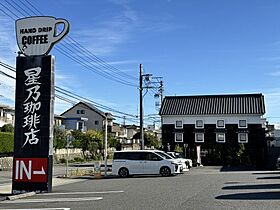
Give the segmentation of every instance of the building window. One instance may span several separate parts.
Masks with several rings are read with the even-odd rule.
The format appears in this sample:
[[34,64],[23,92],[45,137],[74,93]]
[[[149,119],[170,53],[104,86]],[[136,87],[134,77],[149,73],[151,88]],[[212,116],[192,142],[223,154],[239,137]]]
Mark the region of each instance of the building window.
[[83,129],[83,127],[84,123],[82,122],[78,122],[78,130],[82,131]]
[[217,122],[216,127],[219,128],[225,128],[225,121],[223,120],[217,120]]
[[226,141],[225,137],[225,133],[216,133],[216,142],[219,143],[225,143]]
[[196,120],[195,127],[196,128],[204,128],[204,125],[203,120]]
[[183,121],[179,120],[180,121],[176,121],[175,128],[183,128]]
[[183,133],[175,133],[175,142],[183,142]]
[[247,128],[247,121],[245,120],[239,120],[239,122],[238,127],[241,128]]
[[195,133],[195,142],[199,143],[204,142],[204,133]]
[[75,113],[80,114],[85,114],[85,110],[77,110],[77,112]]
[[248,143],[248,133],[238,133],[238,142],[241,143]]
[[99,121],[96,120],[94,123],[96,124],[94,125],[99,125]]

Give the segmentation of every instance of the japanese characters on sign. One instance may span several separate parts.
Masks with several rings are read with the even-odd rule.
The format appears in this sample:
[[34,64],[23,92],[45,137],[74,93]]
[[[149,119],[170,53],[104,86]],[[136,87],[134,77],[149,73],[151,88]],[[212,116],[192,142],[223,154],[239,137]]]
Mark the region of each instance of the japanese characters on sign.
[[40,157],[52,155],[52,141],[53,121],[54,85],[54,71],[53,67],[54,60],[52,56],[41,56],[27,57],[19,56],[17,59],[16,104],[15,127],[15,147],[14,152],[17,157]]
[[40,66],[36,68],[31,68],[24,71],[26,78],[24,82],[25,88],[26,86],[25,91],[27,91],[28,95],[24,101],[23,105],[24,109],[24,121],[23,128],[27,128],[29,130],[26,132],[24,132],[25,137],[25,141],[22,147],[23,147],[27,144],[37,144],[39,140],[38,134],[37,133],[41,130],[36,126],[41,123],[40,122],[40,114],[38,114],[39,109],[40,111],[41,106],[40,95],[41,97],[40,87],[41,83],[39,82],[41,70]]

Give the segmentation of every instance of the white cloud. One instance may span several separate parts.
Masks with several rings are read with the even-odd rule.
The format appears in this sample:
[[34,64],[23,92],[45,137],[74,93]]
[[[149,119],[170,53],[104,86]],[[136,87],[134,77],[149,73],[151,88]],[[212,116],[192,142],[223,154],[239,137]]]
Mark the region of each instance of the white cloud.
[[118,61],[114,61],[106,62],[111,65],[115,65],[130,64],[138,64],[142,63],[138,60],[122,60]]
[[280,69],[279,71],[275,71],[273,72],[267,73],[267,75],[276,77],[280,77]]
[[83,46],[87,46],[86,48],[91,50],[97,55],[104,55],[102,56],[108,55],[114,52],[118,44],[124,43],[124,42],[128,40],[129,27],[123,22],[117,21],[116,22],[104,23],[104,25],[97,28],[91,29],[81,29],[77,31],[79,32],[73,32],[74,37],[79,37],[80,42]]

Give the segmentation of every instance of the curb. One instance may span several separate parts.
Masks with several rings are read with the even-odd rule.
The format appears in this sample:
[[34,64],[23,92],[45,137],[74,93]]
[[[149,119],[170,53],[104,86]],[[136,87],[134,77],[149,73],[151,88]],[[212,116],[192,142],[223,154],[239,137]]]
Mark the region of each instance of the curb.
[[14,200],[27,197],[32,196],[36,194],[35,192],[30,192],[26,193],[16,195],[8,196],[7,195],[7,200]]
[[7,196],[3,197],[0,197],[0,202],[3,201],[7,200]]

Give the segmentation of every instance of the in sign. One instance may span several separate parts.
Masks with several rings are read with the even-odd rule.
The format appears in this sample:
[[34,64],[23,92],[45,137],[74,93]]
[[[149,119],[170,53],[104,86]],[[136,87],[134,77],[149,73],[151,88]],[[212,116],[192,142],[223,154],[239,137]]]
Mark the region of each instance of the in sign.
[[14,165],[15,164],[14,169],[15,167],[14,174],[14,181],[19,182],[46,182],[47,180],[47,158],[17,158],[16,157]]

